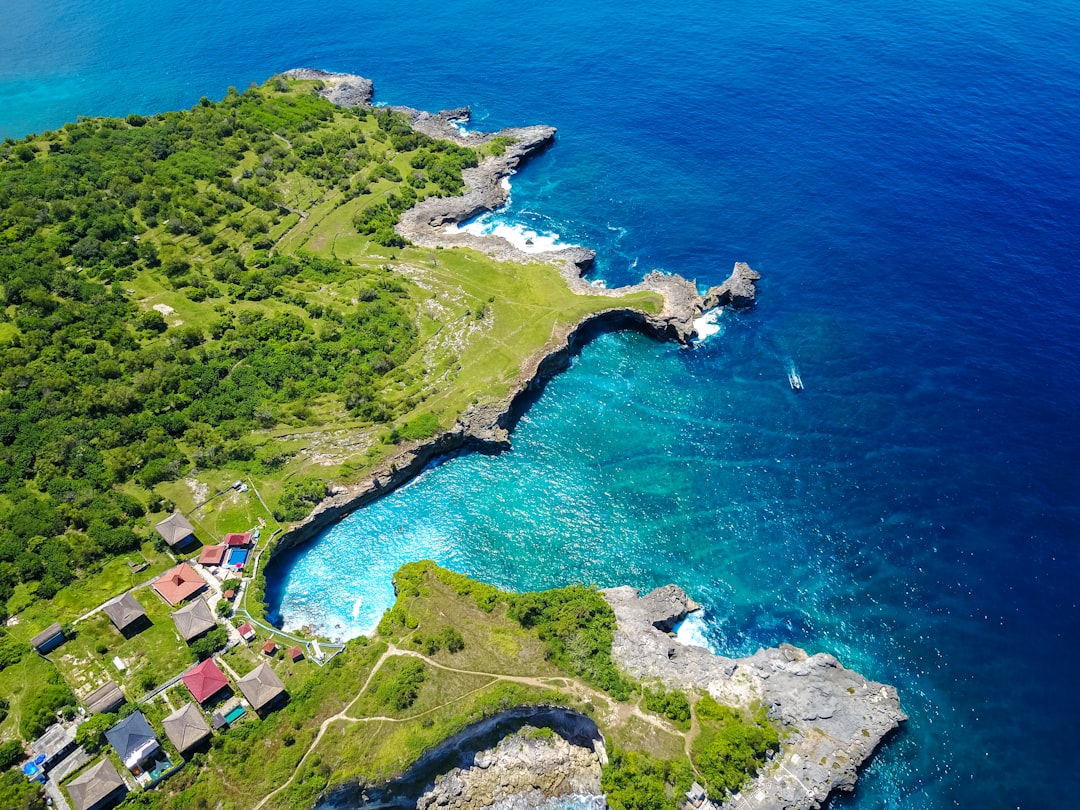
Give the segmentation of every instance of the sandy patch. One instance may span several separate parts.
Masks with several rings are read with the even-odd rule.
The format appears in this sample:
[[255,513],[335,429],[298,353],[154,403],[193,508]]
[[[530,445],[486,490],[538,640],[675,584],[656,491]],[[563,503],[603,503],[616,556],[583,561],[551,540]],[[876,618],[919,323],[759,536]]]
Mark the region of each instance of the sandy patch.
[[196,479],[188,478],[184,481],[191,491],[193,495],[196,504],[200,504],[209,498],[209,485],[200,482]]
[[168,316],[174,312],[174,309],[168,305],[159,303],[152,306],[152,308],[160,313],[164,316]]

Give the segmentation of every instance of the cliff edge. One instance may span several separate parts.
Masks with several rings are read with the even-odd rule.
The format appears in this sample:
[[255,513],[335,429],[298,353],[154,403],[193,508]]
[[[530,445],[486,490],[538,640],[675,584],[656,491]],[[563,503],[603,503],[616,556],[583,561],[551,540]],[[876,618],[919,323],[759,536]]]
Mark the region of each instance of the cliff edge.
[[658,680],[670,688],[705,690],[723,704],[746,707],[759,702],[767,707],[770,718],[780,722],[785,731],[779,754],[739,793],[729,797],[723,807],[760,810],[809,810],[820,807],[833,791],[850,792],[855,786],[858,767],[866,761],[884,738],[906,720],[896,690],[843,667],[832,655],[821,653],[812,656],[792,645],[760,650],[751,656],[737,659],[716,655],[703,647],[682,644],[668,632],[696,607],[680,587],[669,585],[642,596],[632,587],[609,588],[602,593],[615,612],[617,625],[611,657],[629,674],[645,680]]

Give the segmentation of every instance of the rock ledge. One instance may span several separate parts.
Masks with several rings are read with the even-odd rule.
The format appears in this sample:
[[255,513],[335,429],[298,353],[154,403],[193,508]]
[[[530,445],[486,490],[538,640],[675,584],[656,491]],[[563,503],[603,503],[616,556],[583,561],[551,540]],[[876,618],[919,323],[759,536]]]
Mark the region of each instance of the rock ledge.
[[781,722],[788,733],[775,760],[760,771],[751,784],[726,802],[724,808],[753,808],[757,810],[809,810],[820,807],[833,790],[848,792],[854,789],[858,768],[873,752],[880,742],[906,719],[894,687],[874,682],[844,667],[832,655],[821,653],[812,656],[789,644],[736,659],[716,655],[701,647],[682,644],[666,633],[696,607],[681,588],[670,585],[642,596],[632,587],[609,588],[602,593],[615,612],[618,624],[612,648],[613,659],[630,675],[647,680],[658,680],[670,688],[706,690],[723,704],[747,707],[759,702],[768,707],[770,717]]

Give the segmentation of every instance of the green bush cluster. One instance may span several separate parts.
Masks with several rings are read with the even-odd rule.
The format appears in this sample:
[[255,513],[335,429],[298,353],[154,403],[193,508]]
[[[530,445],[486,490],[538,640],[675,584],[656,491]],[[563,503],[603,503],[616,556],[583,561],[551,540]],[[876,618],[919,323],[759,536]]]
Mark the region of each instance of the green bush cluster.
[[305,477],[288,481],[283,488],[277,507],[274,511],[274,518],[280,521],[287,521],[298,520],[306,516],[316,504],[320,502],[327,494],[327,485],[324,480],[312,477]]
[[609,761],[602,771],[601,787],[612,810],[676,810],[684,803],[684,795],[693,782],[693,774],[687,760],[674,761],[657,759],[640,752],[628,752],[614,746],[609,749]]
[[117,723],[119,718],[115,713],[103,713],[91,717],[82,722],[76,731],[76,743],[81,746],[90,754],[97,753],[105,744],[105,732]]
[[21,661],[24,655],[30,652],[30,646],[13,638],[9,635],[5,633],[0,635],[0,671]]
[[56,671],[52,670],[44,683],[30,685],[32,695],[24,701],[19,726],[20,734],[25,741],[34,740],[44,732],[48,726],[55,722],[57,713],[66,710],[74,710],[76,704],[75,697],[71,690]]
[[444,569],[429,560],[405,564],[395,574],[393,580],[398,599],[380,622],[379,634],[389,637],[399,628],[415,629],[416,623],[407,613],[403,601],[428,593],[425,578],[430,574],[462,596],[471,598],[484,612],[491,612],[499,604],[507,605],[507,616],[525,628],[534,631],[545,646],[545,656],[557,665],[577,675],[620,700],[628,700],[635,686],[620,674],[610,655],[615,627],[614,612],[596,589],[577,585],[540,592],[520,594],[508,593],[464,575]]
[[508,616],[526,628],[534,630],[545,645],[545,653],[549,659],[620,700],[628,699],[634,686],[619,673],[610,655],[615,627],[614,612],[597,590],[579,585],[564,588],[524,594],[507,594]]
[[677,690],[666,690],[661,686],[654,689],[645,686],[642,690],[644,707],[651,711],[665,716],[673,722],[679,729],[684,731],[689,729],[691,715],[690,704],[686,694]]
[[402,711],[411,707],[418,697],[420,688],[425,680],[426,676],[426,670],[423,662],[413,658],[401,663],[392,675],[380,679],[374,691],[377,700],[383,705],[395,711]]
[[[354,417],[375,422],[392,420],[397,408],[381,395],[387,374],[397,374],[417,343],[411,300],[389,268],[364,269],[310,256],[273,254],[272,233],[283,217],[281,188],[299,176],[326,188],[350,189],[370,176],[397,185],[361,216],[390,234],[401,211],[423,196],[457,192],[462,168],[476,164],[476,152],[414,133],[405,117],[391,111],[346,112],[315,96],[281,89],[281,79],[162,116],[86,119],[22,144],[0,146],[0,319],[15,329],[0,351],[0,611],[19,583],[31,584],[39,598],[50,598],[76,576],[106,558],[138,548],[145,536],[130,529],[149,501],[160,501],[151,489],[196,467],[269,471],[285,462],[289,454],[272,443],[260,451],[244,438],[283,419],[306,420],[315,397],[337,396]],[[145,275],[194,301],[213,301],[217,318],[171,326],[159,312],[141,312],[126,284]],[[354,282],[360,292],[356,306],[332,307],[308,301],[302,285]],[[405,437],[429,435],[434,426],[422,419],[405,427]],[[393,165],[402,153],[417,174],[407,184]],[[295,491],[283,509],[293,515],[310,503]],[[267,300],[275,306],[251,309],[236,304]],[[137,498],[119,489],[127,481],[137,484]]]
[[191,650],[195,654],[199,661],[203,661],[209,658],[215,653],[226,645],[228,639],[226,630],[222,627],[218,626],[194,641],[190,645]]
[[765,760],[768,752],[779,748],[779,731],[767,719],[765,706],[760,707],[752,714],[719,704],[707,694],[696,703],[695,710],[702,731],[694,743],[692,751],[694,763],[705,780],[709,797],[721,801],[726,790],[735,792]]
[[411,643],[425,654],[431,656],[444,649],[451,653],[457,653],[464,649],[465,643],[463,638],[457,630],[451,627],[446,627],[438,633],[427,635],[418,632],[411,637]]
[[434,436],[440,428],[437,418],[434,414],[428,412],[420,415],[411,420],[399,429],[394,429],[390,435],[390,440],[395,443],[404,440],[408,441],[425,439]]
[[30,782],[17,770],[11,770],[0,774],[0,806],[8,810],[46,810],[47,804],[40,786],[36,783]]
[[25,757],[25,753],[22,745],[19,741],[13,740],[9,740],[0,744],[0,771],[4,771],[11,767]]

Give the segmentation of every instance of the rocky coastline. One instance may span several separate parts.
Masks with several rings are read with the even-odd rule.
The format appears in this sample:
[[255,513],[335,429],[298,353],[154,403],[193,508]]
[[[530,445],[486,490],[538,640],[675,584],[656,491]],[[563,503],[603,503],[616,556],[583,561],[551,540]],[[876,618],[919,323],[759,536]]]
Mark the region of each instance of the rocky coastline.
[[706,691],[723,704],[746,707],[760,703],[767,706],[770,718],[780,722],[785,730],[779,754],[744,788],[724,803],[725,810],[810,810],[821,806],[833,791],[853,791],[859,766],[870,757],[879,744],[906,719],[894,687],[869,680],[843,666],[830,654],[811,655],[791,645],[757,651],[754,655],[738,659],[715,655],[702,647],[681,644],[668,633],[696,607],[680,587],[669,585],[642,596],[630,586],[608,589],[602,593],[616,614],[617,626],[612,649],[613,658],[627,673],[647,681],[659,681],[671,688]]
[[[435,460],[461,451],[500,452],[510,447],[509,434],[525,407],[550,378],[561,372],[589,338],[601,332],[632,328],[656,339],[690,345],[695,336],[694,321],[715,307],[747,308],[755,302],[757,274],[747,263],[737,262],[727,280],[701,295],[694,281],[652,270],[638,285],[608,289],[591,284],[582,277],[595,258],[595,252],[579,247],[528,255],[501,237],[447,231],[448,226],[460,224],[488,211],[497,210],[507,202],[508,191],[504,182],[523,162],[552,144],[556,130],[546,126],[509,128],[493,133],[463,132],[454,125],[469,120],[468,107],[435,114],[406,107],[391,108],[408,115],[417,131],[467,146],[480,146],[499,136],[509,140],[501,155],[491,155],[464,173],[465,191],[461,196],[425,199],[402,215],[397,231],[416,245],[431,247],[470,247],[498,260],[527,264],[546,261],[557,265],[570,288],[577,294],[616,297],[645,289],[659,294],[664,302],[661,312],[655,315],[617,305],[588,317],[571,328],[557,332],[542,353],[526,359],[515,383],[502,402],[471,407],[453,426],[428,440],[404,444],[360,483],[340,487],[315,507],[311,514],[278,538],[270,557],[303,544],[359,508],[405,484]],[[286,71],[284,75],[323,82],[320,94],[337,105],[371,107],[373,82],[360,76],[303,68]]]
[[[459,197],[425,199],[402,216],[397,231],[414,244],[429,247],[471,247],[499,260],[528,264],[542,261],[557,264],[570,288],[581,295],[618,296],[641,289],[657,292],[665,303],[657,316],[615,305],[557,334],[541,354],[528,358],[508,396],[498,403],[469,409],[456,424],[432,439],[405,445],[361,483],[341,488],[278,541],[274,553],[300,545],[360,507],[400,487],[434,461],[463,449],[497,453],[509,447],[509,432],[538,389],[567,366],[573,355],[597,332],[631,328],[656,338],[688,345],[694,337],[694,321],[714,306],[746,307],[754,304],[758,274],[744,263],[737,263],[726,281],[701,295],[693,281],[653,271],[637,285],[609,290],[592,285],[582,277],[596,255],[580,246],[531,255],[498,237],[480,237],[450,227],[504,206],[509,195],[505,180],[526,160],[552,144],[556,130],[543,126],[504,129],[496,133],[466,132],[457,126],[470,118],[468,108],[432,113],[397,106],[420,132],[468,146],[480,146],[499,136],[508,140],[504,150],[465,172],[465,192]],[[820,807],[835,792],[853,791],[859,768],[906,718],[894,687],[870,681],[824,653],[813,655],[788,644],[739,659],[715,655],[704,648],[682,644],[669,633],[696,605],[673,584],[643,596],[630,586],[602,591],[618,620],[611,656],[628,675],[681,690],[707,692],[725,704],[748,707],[762,703],[785,730],[779,753],[738,793],[727,797],[724,810],[809,810]],[[389,785],[371,790],[355,784],[338,786],[318,803],[319,808],[411,806],[467,810],[492,805],[526,808],[538,800],[567,793],[598,793],[600,767],[606,759],[602,738],[589,747],[559,735],[535,735],[519,730],[505,732],[497,743],[450,763],[444,756],[463,744],[456,736],[439,746],[398,781],[419,789],[406,800]],[[371,106],[372,83],[361,77],[304,69],[286,75],[323,81],[322,96],[342,106]],[[466,731],[472,741],[492,730],[485,727]],[[521,718],[530,711],[522,706],[513,715]]]

